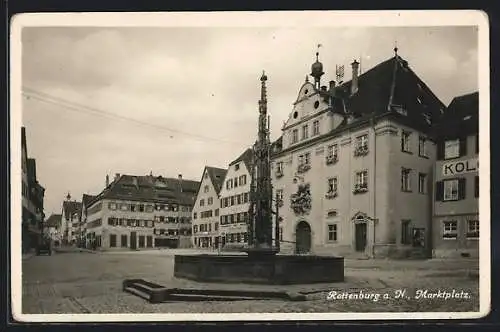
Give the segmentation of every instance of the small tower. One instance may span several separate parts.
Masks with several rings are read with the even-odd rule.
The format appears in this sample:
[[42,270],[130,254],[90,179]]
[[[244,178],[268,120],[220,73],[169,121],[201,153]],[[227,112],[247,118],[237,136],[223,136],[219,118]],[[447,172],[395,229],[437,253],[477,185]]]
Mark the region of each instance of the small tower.
[[66,197],[66,200],[69,201],[71,200],[71,196],[69,192],[68,193]]
[[319,90],[321,85],[320,81],[321,77],[324,73],[323,69],[323,65],[319,60],[319,52],[316,52],[316,62],[312,64],[311,69],[311,76],[314,77],[315,81],[315,88]]

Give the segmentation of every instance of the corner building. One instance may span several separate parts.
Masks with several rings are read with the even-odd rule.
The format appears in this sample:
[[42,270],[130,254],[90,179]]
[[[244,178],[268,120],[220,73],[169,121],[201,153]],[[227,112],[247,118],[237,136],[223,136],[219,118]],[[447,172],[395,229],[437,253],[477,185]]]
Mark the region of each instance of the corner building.
[[291,113],[282,129],[282,136],[273,145],[272,172],[274,193],[283,201],[279,210],[281,222],[281,252],[311,252],[317,254],[334,254],[347,256],[390,257],[431,256],[432,176],[436,151],[431,128],[446,108],[426,85],[411,69],[395,48],[395,56],[359,75],[359,62],[352,62],[352,79],[346,83],[330,81],[328,87],[320,85],[324,67],[318,59],[312,66],[311,75],[315,82],[310,82],[308,75],[300,88]]
[[435,168],[435,186],[433,223],[434,257],[478,257],[479,251],[479,231],[480,227],[479,212],[479,94],[476,92],[454,98],[450,104],[437,130],[438,156]]

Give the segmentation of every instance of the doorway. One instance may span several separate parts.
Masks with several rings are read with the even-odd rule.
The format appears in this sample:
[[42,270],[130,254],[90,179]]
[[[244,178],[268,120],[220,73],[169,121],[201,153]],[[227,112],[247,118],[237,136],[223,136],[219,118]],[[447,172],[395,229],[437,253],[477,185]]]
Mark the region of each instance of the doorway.
[[355,224],[355,250],[358,252],[364,252],[366,248],[367,240],[367,223],[365,222],[359,222]]
[[130,247],[132,250],[136,250],[137,248],[137,233],[135,232],[131,232],[130,237]]
[[304,221],[300,221],[296,228],[296,253],[299,254],[306,254],[310,252],[311,248],[311,229],[310,225],[306,222]]

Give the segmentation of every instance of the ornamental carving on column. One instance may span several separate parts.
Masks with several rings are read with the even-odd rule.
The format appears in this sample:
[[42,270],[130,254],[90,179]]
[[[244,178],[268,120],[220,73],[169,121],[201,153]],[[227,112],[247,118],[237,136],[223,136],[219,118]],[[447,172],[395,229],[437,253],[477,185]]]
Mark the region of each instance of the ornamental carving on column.
[[311,209],[311,201],[310,184],[300,184],[296,193],[291,195],[291,207],[296,215],[301,215],[308,214]]

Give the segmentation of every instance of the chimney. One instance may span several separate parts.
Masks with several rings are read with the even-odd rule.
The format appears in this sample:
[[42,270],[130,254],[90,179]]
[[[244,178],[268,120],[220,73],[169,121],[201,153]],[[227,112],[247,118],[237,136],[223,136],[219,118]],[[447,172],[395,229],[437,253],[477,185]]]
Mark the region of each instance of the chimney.
[[179,180],[182,180],[182,174],[179,174],[178,177]]
[[351,65],[352,67],[352,73],[351,90],[351,94],[355,94],[358,90],[358,77],[359,61],[358,63],[355,59]]
[[115,173],[115,176],[114,181],[117,181],[119,179],[120,175],[120,173]]
[[331,80],[329,83],[329,91],[332,93],[333,92],[335,88],[335,83],[336,85],[335,81]]
[[109,185],[109,175],[106,175],[106,189]]
[[183,192],[182,181],[182,174],[178,174],[179,185],[180,191],[181,192]]

